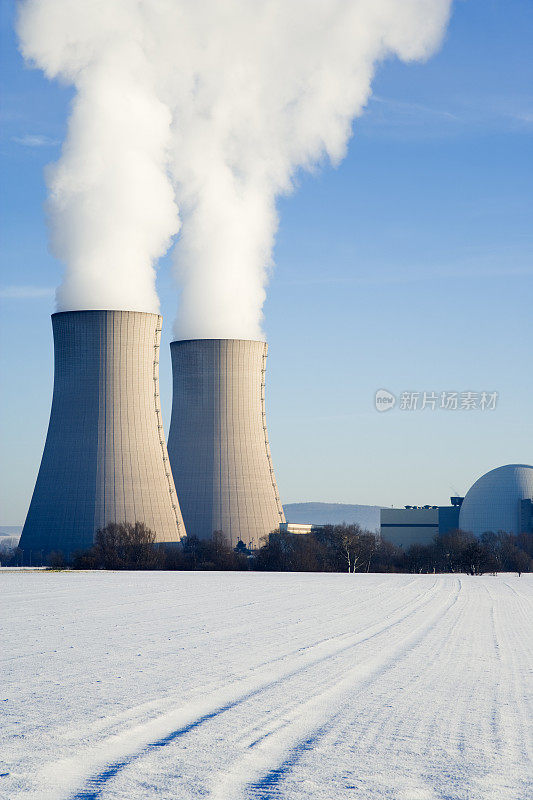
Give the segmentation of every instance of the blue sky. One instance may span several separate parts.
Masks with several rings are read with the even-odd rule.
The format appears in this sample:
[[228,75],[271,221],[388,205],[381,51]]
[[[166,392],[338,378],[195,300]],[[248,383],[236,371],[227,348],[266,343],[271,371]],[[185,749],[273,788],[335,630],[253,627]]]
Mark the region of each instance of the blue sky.
[[[270,438],[281,495],[284,502],[313,500],[390,505],[444,503],[452,492],[463,494],[481,473],[508,462],[533,462],[531,311],[533,280],[532,188],[533,64],[530,52],[533,29],[533,4],[528,0],[457,0],[442,51],[426,64],[406,65],[392,60],[382,65],[374,83],[374,96],[364,116],[356,121],[348,155],[338,168],[300,176],[298,192],[280,202],[280,228],[264,317],[270,349],[268,372],[268,411]],[[2,456],[0,524],[23,523],[39,466],[50,410],[53,359],[50,319],[62,267],[47,253],[43,167],[59,156],[71,93],[23,66],[12,30],[14,3],[1,5],[2,122],[0,148],[2,164],[2,294],[1,301]],[[373,394],[382,387],[392,392],[498,391],[496,410],[399,410],[377,413]],[[158,284],[165,324],[161,358],[161,393],[167,429],[171,398],[169,343],[177,296],[167,258],[160,263]]]

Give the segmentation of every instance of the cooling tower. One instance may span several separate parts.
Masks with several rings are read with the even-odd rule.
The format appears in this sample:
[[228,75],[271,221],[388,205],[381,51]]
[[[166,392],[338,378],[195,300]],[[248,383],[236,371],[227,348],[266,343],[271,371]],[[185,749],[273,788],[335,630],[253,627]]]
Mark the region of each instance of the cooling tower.
[[278,528],[284,517],[273,470],[267,433],[265,409],[265,375],[267,344],[261,341],[230,339],[177,340],[171,343],[173,374],[173,403],[168,445],[169,456],[187,532],[204,539],[221,529],[234,546],[239,540],[258,543],[261,537]]
[[138,311],[67,311],[52,315],[55,367],[52,409],[42,461],[20,543],[26,563],[32,550],[35,564],[40,552],[43,558],[52,551],[62,551],[65,556],[91,546],[97,529],[110,522],[142,522],[155,532],[157,542],[177,542],[185,533],[164,441],[159,398],[159,350],[162,317]]

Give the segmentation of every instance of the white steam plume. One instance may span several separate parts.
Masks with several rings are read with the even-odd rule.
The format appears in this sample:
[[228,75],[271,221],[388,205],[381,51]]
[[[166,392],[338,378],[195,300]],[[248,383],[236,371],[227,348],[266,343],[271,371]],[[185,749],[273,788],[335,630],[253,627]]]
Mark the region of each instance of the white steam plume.
[[452,0],[28,0],[21,5],[19,29],[23,53],[52,77],[59,76],[78,88],[62,158],[50,171],[50,212],[54,252],[68,264],[64,283],[59,292],[60,308],[156,308],[153,262],[165,252],[178,226],[176,202],[183,224],[174,254],[182,298],[175,333],[180,338],[224,337],[260,338],[262,308],[277,223],[276,197],[289,191],[297,168],[311,169],[325,159],[338,163],[344,156],[353,118],[360,114],[369,97],[375,65],[391,54],[407,61],[428,58],[441,42]]
[[155,288],[154,262],[166,251],[180,224],[173,188],[167,173],[172,118],[168,106],[160,100],[157,82],[160,66],[151,55],[149,22],[143,10],[158,3],[141,3],[130,0],[32,0],[20,4],[18,29],[23,55],[43,69],[48,78],[58,77],[77,88],[60,161],[46,170],[49,190],[48,211],[53,253],[66,264],[65,278],[57,293],[58,310],[111,309],[158,311],[159,303]]

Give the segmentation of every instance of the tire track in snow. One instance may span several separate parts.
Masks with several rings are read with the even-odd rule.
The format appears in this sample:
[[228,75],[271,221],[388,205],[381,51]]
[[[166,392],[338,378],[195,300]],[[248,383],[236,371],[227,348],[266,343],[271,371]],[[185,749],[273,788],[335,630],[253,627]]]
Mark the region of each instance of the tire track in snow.
[[[56,800],[91,790],[99,800],[129,800],[155,797],[189,800],[219,793],[224,800],[282,798],[286,800],[383,800],[386,796],[395,800],[529,800],[533,795],[526,724],[533,695],[527,696],[527,683],[532,677],[531,615],[533,595],[532,577],[462,578],[463,590],[453,608],[435,621],[423,637],[384,669],[381,662],[449,601],[456,578],[424,576],[398,576],[267,576],[183,576],[141,576],[134,585],[119,574],[105,589],[115,600],[141,593],[141,616],[136,619],[130,604],[123,604],[92,628],[90,616],[56,606],[56,600],[31,604],[31,587],[15,627],[5,618],[4,626],[23,655],[53,640],[59,655],[49,663],[36,659],[36,681],[27,681],[28,667],[10,668],[11,686],[3,753],[12,777],[0,778],[7,800]],[[100,594],[98,576],[75,576],[80,609],[95,598],[100,605],[108,600]],[[165,581],[181,590],[188,587],[188,596],[165,593],[164,608],[152,606],[144,598]],[[203,624],[191,595],[197,585],[204,590]],[[164,711],[182,716],[180,723],[198,723],[171,739],[178,728]],[[366,669],[382,667],[382,672],[358,690]],[[238,704],[223,706],[262,684],[264,688]],[[121,633],[97,642],[106,625]],[[259,600],[250,614],[246,610],[249,594]],[[52,628],[40,627],[49,607]],[[17,641],[16,630],[21,627],[31,635]],[[76,652],[67,649],[79,629]],[[233,777],[233,788],[228,782],[222,795],[224,776]],[[98,775],[106,780],[100,785],[88,783]],[[60,684],[55,684],[57,669],[64,670]],[[504,719],[493,724],[493,708]],[[350,679],[345,692],[340,689],[342,678]],[[191,696],[202,684],[205,696]],[[95,687],[95,678],[102,678],[102,691]],[[189,615],[195,632],[188,636]],[[137,661],[137,646],[145,656]],[[216,709],[221,713],[200,720]],[[61,775],[64,764],[72,772]]]
[[[358,635],[358,641],[287,675],[283,681],[276,680],[246,698],[246,703],[233,705],[225,710],[233,720],[211,718],[211,722],[223,731],[196,731],[208,737],[208,748],[221,748],[217,762],[217,791],[230,780],[228,799],[236,796],[234,764],[225,765],[224,758],[233,752],[253,752],[252,761],[256,760],[256,751],[264,764],[265,743],[268,751],[278,747],[281,738],[284,750],[289,749],[299,735],[302,725],[308,731],[310,724],[316,728],[317,717],[329,716],[329,707],[344,693],[354,691],[355,687],[377,679],[383,668],[384,648],[377,643],[384,634],[395,634],[398,643],[393,646],[387,640],[387,667],[413,639],[413,632],[432,624],[433,615],[425,616],[426,607],[435,601],[435,579],[431,586],[409,603],[411,610],[368,636]],[[107,786],[108,782],[139,760],[145,765],[136,764],[136,772],[145,775],[147,764],[141,759],[162,760],[149,748],[129,761],[117,772],[103,776],[97,776],[88,793],[78,793],[77,800],[94,800],[101,797],[130,797],[131,786],[124,787],[124,780],[118,785],[114,782]],[[254,703],[260,701],[259,715],[266,699],[265,692],[269,692],[269,708],[280,706],[278,714],[270,713],[268,723],[260,731],[256,725],[243,731],[242,721],[255,715]],[[372,644],[379,655],[372,651],[366,659],[354,667],[342,661],[334,668],[332,662],[344,656],[350,656],[353,647]],[[177,788],[173,786],[167,792],[168,796],[184,798],[195,796],[188,780]],[[293,681],[297,676],[305,680],[303,687],[307,695],[312,694],[311,699],[302,702],[295,691]],[[174,749],[166,758],[168,763],[167,772],[174,770],[179,759]],[[150,796],[157,791],[157,787],[148,785],[142,777],[143,796]],[[196,739],[189,744],[189,749],[200,752],[202,746]],[[161,777],[161,764],[157,763],[158,781]],[[316,674],[316,667],[322,667],[323,674]],[[207,789],[203,786],[199,790],[203,797]],[[445,613],[439,603],[437,614]],[[250,780],[249,763],[245,781]],[[453,597],[450,602],[455,602],[457,592],[452,591]],[[242,766],[238,765],[237,773],[242,774]],[[423,621],[417,625],[416,620],[421,616]],[[286,700],[294,694],[292,703]]]
[[[505,747],[507,759],[514,764],[517,770],[519,764],[528,761],[533,765],[533,743],[531,735],[531,697],[524,696],[524,681],[516,657],[519,645],[519,636],[516,629],[523,631],[525,626],[516,624],[523,618],[531,624],[531,604],[510,586],[506,584],[515,595],[526,602],[520,604],[519,608],[512,611],[513,624],[504,624],[499,607],[490,586],[485,586],[492,603],[491,616],[492,635],[501,673],[505,672],[505,684],[498,686],[500,696],[495,698],[494,713],[498,718],[498,724],[500,731],[500,740]],[[511,699],[515,711],[512,725],[506,710]],[[520,717],[520,725],[516,725],[516,717]],[[504,694],[511,694],[512,698],[507,698]],[[526,604],[528,613],[524,613]]]
[[[118,609],[131,608],[136,618],[143,615],[143,605],[152,605],[160,602],[160,598],[166,595],[175,595],[175,588],[171,589],[160,590],[150,595],[149,599],[143,598],[125,602],[115,602],[102,608],[91,609],[91,616],[96,617],[112,617]],[[201,610],[203,601],[209,596],[199,595],[196,599],[199,609],[189,610],[187,617],[187,635],[196,631],[201,632],[205,626],[205,613]],[[24,654],[16,653],[12,656],[0,658],[0,666],[12,662],[20,663],[24,659],[31,661],[34,657],[34,652]],[[386,595],[392,598],[395,593],[393,587],[387,586],[388,581],[384,580],[372,586],[371,593],[378,593],[382,587]],[[240,603],[232,607],[232,614],[236,615],[240,609],[255,605],[259,605],[260,601]],[[79,613],[85,613],[85,606],[71,608],[69,604],[69,614],[74,620]],[[72,589],[68,587],[55,594],[56,598],[65,598],[70,599]],[[40,649],[38,654],[43,657],[49,656],[57,652],[56,648]],[[350,616],[351,611],[345,611],[337,615],[333,621],[337,622]],[[49,593],[32,595],[32,602],[41,597],[49,600]],[[359,607],[364,607],[372,603],[373,596],[361,603]],[[98,574],[107,577],[117,574],[112,572],[102,571]],[[279,623],[285,628],[299,623],[293,621],[289,623]],[[416,582],[412,579],[403,586],[404,590]],[[90,663],[91,659],[90,654],[86,655],[86,663]],[[76,577],[79,575],[79,571],[75,571],[72,576]],[[312,629],[312,622],[307,622],[308,627]],[[27,595],[21,594],[20,598],[25,599]],[[17,602],[17,607],[20,613],[20,604]],[[67,577],[61,574],[61,578]]]
[[[86,739],[88,731],[93,735],[98,732],[104,735],[110,736],[121,731],[125,722],[131,726],[142,723],[140,717],[148,715],[151,720],[161,715],[161,710],[179,704],[181,697],[173,691],[161,697],[126,709],[116,714],[97,721],[77,730],[70,727],[67,734],[71,740],[76,733],[83,734]],[[284,652],[277,656],[257,663],[253,670],[274,666],[326,644],[354,636],[349,631],[316,639]],[[375,594],[380,593],[381,602],[386,601],[390,606],[389,612],[397,614],[412,604],[415,599],[420,600],[427,594],[428,590],[421,595],[420,593],[400,604],[390,602],[399,596],[395,587],[388,588],[384,593],[382,589],[387,582],[383,581],[374,586],[370,596],[358,604],[358,613],[368,607],[372,607],[376,602]],[[335,616],[334,621],[338,624],[340,620],[349,617],[354,611],[349,611]],[[313,624],[309,624],[299,631],[300,639],[308,628],[313,633]],[[358,631],[358,636],[372,628],[373,624],[364,626]],[[411,580],[402,587],[404,591],[413,585],[415,581]],[[198,699],[203,700],[207,693],[205,687]],[[240,680],[249,675],[239,675]],[[230,638],[235,638],[233,633]],[[388,613],[384,619],[388,619]],[[212,654],[216,659],[216,653]],[[193,698],[188,702],[194,702]]]
[[[493,712],[502,698],[492,692],[497,689],[500,670],[491,622],[492,603],[482,579],[462,577],[467,597],[459,618],[447,628],[443,625],[433,631],[426,644],[426,650],[434,648],[437,657],[427,663],[411,685],[405,680],[409,670],[398,670],[390,677],[395,679],[383,688],[375,703],[380,709],[385,725],[374,732],[374,736],[391,743],[394,755],[390,760],[390,773],[383,771],[383,746],[378,742],[366,753],[363,743],[357,750],[361,767],[361,781],[354,780],[362,796],[372,797],[387,796],[404,797],[453,798],[457,800],[518,799],[518,795],[499,793],[489,783],[479,792],[478,785],[487,769],[494,764],[496,773],[506,763],[504,742],[499,726],[494,724]],[[410,703],[418,696],[431,700],[428,708],[420,708]],[[383,698],[393,698],[390,714],[385,713]],[[395,768],[397,764],[404,782],[403,794]]]
[[[235,800],[242,797],[264,800],[280,796],[280,785],[299,762],[303,755],[313,750],[324,736],[345,712],[344,699],[348,694],[352,702],[417,647],[440,620],[445,617],[457,602],[460,592],[460,582],[458,582],[444,606],[439,606],[434,613],[424,617],[407,636],[401,637],[398,645],[383,652],[366,663],[347,670],[342,679],[318,694],[292,712],[284,725],[276,729],[267,730],[260,739],[248,745],[248,750],[224,775],[217,778],[217,784],[208,795],[211,800]],[[253,749],[262,744],[262,748]]]
[[[112,716],[83,727],[84,732],[90,729],[91,733],[100,731],[105,727],[110,728],[115,724],[121,725],[126,721],[132,725],[136,722],[135,717],[150,710],[157,716],[160,709],[167,709],[170,704],[174,705],[180,701],[181,697],[174,691],[168,693],[163,697],[128,708]],[[349,631],[320,638],[305,642],[297,647],[283,652],[279,655],[257,663],[253,670],[257,670],[263,667],[271,667],[325,644],[354,636]],[[383,619],[388,619],[391,612],[397,614],[426,595],[428,590],[422,596],[420,593],[400,604],[392,601],[399,596],[396,587],[392,587],[380,595],[380,601],[391,605]],[[376,600],[375,595],[386,581],[373,586],[374,591],[368,598],[358,604],[357,608],[359,613],[368,606],[375,606]],[[332,620],[330,625],[350,616],[354,611],[339,614]],[[313,633],[313,624],[305,626],[300,626],[299,634],[301,640],[305,635],[307,628]],[[357,634],[360,635],[373,627],[375,623],[361,627]],[[402,587],[403,592],[414,584],[412,579]],[[237,638],[236,634],[230,631],[227,637],[231,640]],[[70,727],[67,734],[72,737],[74,730]],[[205,686],[200,698],[205,698]],[[196,628],[187,626],[189,633]],[[213,657],[217,658],[217,654],[213,650]],[[239,680],[247,676],[240,675]],[[291,622],[291,626],[297,623]]]
[[[403,603],[398,603],[382,621],[371,623],[355,634],[343,633],[332,639],[328,636],[315,645],[300,652],[299,658],[302,663],[296,668],[287,665],[273,672],[273,662],[258,670],[258,675],[239,679],[236,684],[218,691],[215,698],[207,697],[193,706],[189,704],[110,737],[71,758],[62,759],[47,766],[39,776],[40,789],[31,798],[63,798],[72,782],[85,783],[85,788],[69,795],[69,800],[95,800],[101,796],[106,784],[134,762],[192,732],[223,714],[280,685],[311,669],[343,654],[362,644],[385,634],[418,613],[433,601],[438,581],[434,580],[431,585]],[[326,650],[323,655],[316,655],[313,650]],[[93,775],[87,776],[88,768]],[[50,793],[43,796],[43,790]]]
[[[462,579],[467,588],[453,610],[436,621],[425,637],[367,688],[358,706],[356,698],[343,705],[339,713],[311,735],[302,738],[287,754],[241,791],[220,795],[220,800],[244,796],[250,800],[271,800],[282,797],[297,800],[312,797],[337,798],[381,798],[438,800],[528,800],[532,797],[531,762],[524,753],[513,752],[513,742],[528,736],[528,728],[522,729],[521,709],[514,709],[513,700],[524,699],[526,688],[523,673],[518,681],[519,695],[507,690],[507,657],[510,652],[523,666],[525,649],[513,643],[514,634],[527,631],[514,620],[513,607],[501,593],[495,600],[497,616],[501,614],[501,628],[495,632],[502,659],[496,658],[491,621],[492,602],[487,603],[484,586],[479,578]],[[490,726],[493,707],[509,715],[508,724],[495,730]],[[418,696],[432,703],[427,709],[412,704]],[[310,779],[319,776],[317,784]]]

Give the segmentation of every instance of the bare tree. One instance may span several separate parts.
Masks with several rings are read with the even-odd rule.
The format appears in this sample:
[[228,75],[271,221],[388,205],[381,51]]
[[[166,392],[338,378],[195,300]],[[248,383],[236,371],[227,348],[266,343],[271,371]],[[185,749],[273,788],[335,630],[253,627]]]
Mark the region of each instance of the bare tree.
[[351,573],[358,571],[369,571],[371,561],[377,547],[376,537],[371,533],[364,530],[357,524],[341,524],[339,525],[327,525],[316,531],[315,535],[318,540],[326,546],[331,560],[331,567],[335,570],[345,570]]
[[156,534],[143,523],[137,521],[135,524],[127,523],[110,523],[103,528],[97,531],[94,545],[89,554],[93,558],[96,568],[113,569],[155,569],[160,565],[161,554],[155,544]]

